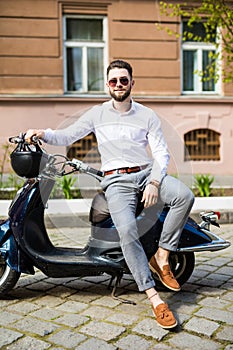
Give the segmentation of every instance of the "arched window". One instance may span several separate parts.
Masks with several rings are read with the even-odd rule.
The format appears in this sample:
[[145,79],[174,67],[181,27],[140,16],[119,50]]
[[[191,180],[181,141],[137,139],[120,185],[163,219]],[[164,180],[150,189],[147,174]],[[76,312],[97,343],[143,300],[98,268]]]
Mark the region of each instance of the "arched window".
[[214,161],[220,160],[220,133],[210,129],[206,128],[201,128],[203,129],[198,129],[192,130],[188,132],[184,135],[185,149],[185,161],[191,160],[194,161],[205,161],[216,160]]
[[80,160],[85,160],[85,162],[90,163],[100,163],[100,156],[98,151],[96,138],[94,134],[92,133],[91,133],[84,138],[72,144],[67,150],[67,156],[69,159],[76,158]]

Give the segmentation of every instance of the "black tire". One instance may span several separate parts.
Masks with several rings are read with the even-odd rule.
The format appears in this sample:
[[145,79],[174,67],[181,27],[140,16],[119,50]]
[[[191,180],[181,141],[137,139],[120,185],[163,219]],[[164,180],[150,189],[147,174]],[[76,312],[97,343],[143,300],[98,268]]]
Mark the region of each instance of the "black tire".
[[[191,276],[195,266],[195,254],[192,252],[185,253],[177,252],[171,252],[170,254],[169,261],[171,269],[174,275],[174,276],[180,285],[182,285],[186,282],[187,282],[190,277]],[[153,277],[155,280],[157,285],[162,286],[167,289],[169,289],[164,286],[163,286],[158,277],[155,273],[152,273]]]
[[0,296],[2,296],[6,294],[11,290],[13,289],[18,280],[20,276],[20,273],[16,271],[11,269],[5,261],[0,254]]

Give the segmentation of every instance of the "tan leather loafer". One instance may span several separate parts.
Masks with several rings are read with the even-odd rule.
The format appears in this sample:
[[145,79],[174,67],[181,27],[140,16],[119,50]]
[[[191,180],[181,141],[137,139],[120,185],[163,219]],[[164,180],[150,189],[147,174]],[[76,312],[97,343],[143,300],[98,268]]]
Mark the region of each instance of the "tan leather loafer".
[[164,265],[162,270],[160,267],[159,267],[154,256],[150,259],[149,265],[152,272],[157,274],[162,284],[168,288],[173,291],[180,291],[181,288],[179,284],[176,280],[171,270],[169,265]]
[[160,303],[155,309],[152,304],[152,309],[157,321],[158,325],[162,327],[163,328],[170,329],[175,327],[176,325],[177,327],[177,322],[171,310],[169,310],[169,308],[167,304],[165,303]]

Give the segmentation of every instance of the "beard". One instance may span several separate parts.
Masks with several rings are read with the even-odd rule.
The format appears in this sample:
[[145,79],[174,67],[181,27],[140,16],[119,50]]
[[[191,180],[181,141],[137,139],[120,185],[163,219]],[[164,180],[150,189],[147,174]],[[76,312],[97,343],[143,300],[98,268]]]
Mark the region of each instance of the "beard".
[[129,96],[131,92],[131,88],[129,88],[129,89],[124,92],[124,93],[120,95],[115,95],[117,94],[113,91],[110,91],[110,94],[113,99],[118,102],[122,102]]

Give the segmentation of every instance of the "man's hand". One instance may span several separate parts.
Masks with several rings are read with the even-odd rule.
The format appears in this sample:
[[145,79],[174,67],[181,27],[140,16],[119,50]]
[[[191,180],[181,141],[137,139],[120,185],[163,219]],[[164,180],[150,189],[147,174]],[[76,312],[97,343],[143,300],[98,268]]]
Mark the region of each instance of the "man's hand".
[[156,204],[157,203],[158,195],[158,188],[152,184],[148,184],[145,188],[145,190],[144,190],[141,202],[144,202],[144,207],[147,208],[151,206]]
[[31,141],[32,136],[36,136],[41,139],[43,138],[45,133],[44,134],[44,130],[40,129],[30,129],[26,132],[25,139],[28,143],[32,143],[32,139]]

